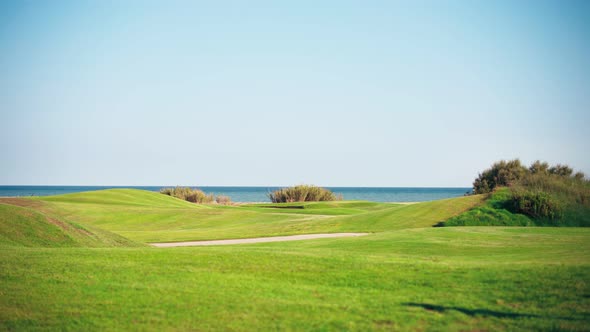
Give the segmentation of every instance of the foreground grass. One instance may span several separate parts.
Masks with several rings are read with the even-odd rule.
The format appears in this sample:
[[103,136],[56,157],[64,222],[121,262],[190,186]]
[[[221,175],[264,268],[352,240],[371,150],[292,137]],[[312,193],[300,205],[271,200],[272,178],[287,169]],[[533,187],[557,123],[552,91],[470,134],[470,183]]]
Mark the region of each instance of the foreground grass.
[[2,248],[0,258],[0,280],[3,286],[0,301],[0,329],[105,330],[259,330],[282,329],[325,330],[474,330],[543,330],[554,329],[585,330],[590,322],[590,231],[584,228],[436,228],[403,230],[355,238],[203,248],[102,248]]
[[[108,190],[104,191],[31,199],[7,199],[0,207],[0,330],[392,330],[587,330],[590,320],[590,228],[466,227],[432,228],[437,224],[482,204],[481,195],[409,205],[360,202],[332,202],[274,205],[264,204],[233,207],[196,205],[163,195],[135,190]],[[163,248],[140,247],[122,235],[140,242],[233,238],[342,231],[373,232],[363,237],[215,247]]]

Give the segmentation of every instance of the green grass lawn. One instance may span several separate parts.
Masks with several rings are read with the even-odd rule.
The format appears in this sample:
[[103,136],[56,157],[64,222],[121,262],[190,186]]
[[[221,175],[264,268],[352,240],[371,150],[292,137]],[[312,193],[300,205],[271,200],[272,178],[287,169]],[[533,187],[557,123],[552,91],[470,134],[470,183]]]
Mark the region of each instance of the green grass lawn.
[[[409,205],[350,202],[304,204],[304,208],[232,207],[197,206],[157,194],[140,192],[141,199],[125,204],[125,199],[133,199],[135,191],[108,191],[105,198],[100,192],[35,199],[41,203],[17,209],[19,215],[29,213],[43,221],[43,216],[88,229],[100,229],[103,235],[128,236],[136,242],[193,240],[326,232],[363,231],[374,233],[363,237],[212,247],[167,248],[125,247],[88,248],[63,245],[51,247],[47,242],[19,243],[10,239],[23,238],[8,232],[0,240],[0,330],[363,330],[587,330],[590,320],[590,228],[485,227],[430,227],[481,203],[481,197],[470,197]],[[0,215],[7,215],[14,206],[0,208]],[[18,228],[14,221],[8,228]]]

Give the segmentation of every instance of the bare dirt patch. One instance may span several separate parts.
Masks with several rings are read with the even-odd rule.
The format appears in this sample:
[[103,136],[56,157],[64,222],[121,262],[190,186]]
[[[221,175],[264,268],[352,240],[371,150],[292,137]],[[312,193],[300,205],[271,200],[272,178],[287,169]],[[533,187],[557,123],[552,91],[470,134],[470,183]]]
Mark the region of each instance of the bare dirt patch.
[[[72,231],[86,235],[93,235],[92,233],[80,227],[75,227],[65,222],[53,217],[51,217],[47,214],[51,214],[47,211],[47,207],[43,202],[35,200],[25,198],[9,197],[0,197],[0,203],[22,207],[29,208],[43,215],[48,223],[50,223],[64,230]],[[32,215],[32,212],[24,211],[22,212]]]
[[43,206],[43,203],[39,201],[24,198],[8,197],[0,197],[0,203],[1,203],[18,206],[22,207],[37,208]]

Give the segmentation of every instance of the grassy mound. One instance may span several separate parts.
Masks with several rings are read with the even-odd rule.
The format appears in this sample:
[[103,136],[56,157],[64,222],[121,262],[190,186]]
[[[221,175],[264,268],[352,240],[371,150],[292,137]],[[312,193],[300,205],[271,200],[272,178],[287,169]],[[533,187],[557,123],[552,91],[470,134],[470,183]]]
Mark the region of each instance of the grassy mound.
[[35,247],[99,247],[138,246],[138,244],[118,235],[102,230],[88,227],[84,227],[53,217],[47,215],[31,208],[0,203],[0,246]]
[[43,197],[37,198],[43,201],[51,202],[72,203],[82,203],[91,204],[112,205],[137,206],[167,208],[194,208],[196,205],[180,199],[150,191],[131,189],[108,189],[102,190]]
[[450,219],[441,224],[445,226],[536,226],[535,221],[526,215],[511,212],[508,208],[511,197],[511,191],[507,188],[501,188],[490,195],[483,204]]

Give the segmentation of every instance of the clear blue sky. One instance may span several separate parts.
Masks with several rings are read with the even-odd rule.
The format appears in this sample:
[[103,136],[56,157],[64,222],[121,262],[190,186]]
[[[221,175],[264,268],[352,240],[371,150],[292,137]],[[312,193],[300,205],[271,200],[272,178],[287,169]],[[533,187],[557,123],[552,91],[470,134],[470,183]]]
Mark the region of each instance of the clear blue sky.
[[0,184],[111,185],[283,185],[306,183],[328,186],[470,186],[476,174],[497,160],[519,157],[527,164],[537,159],[568,164],[590,175],[590,1],[267,1],[56,1],[1,1],[0,6]]

